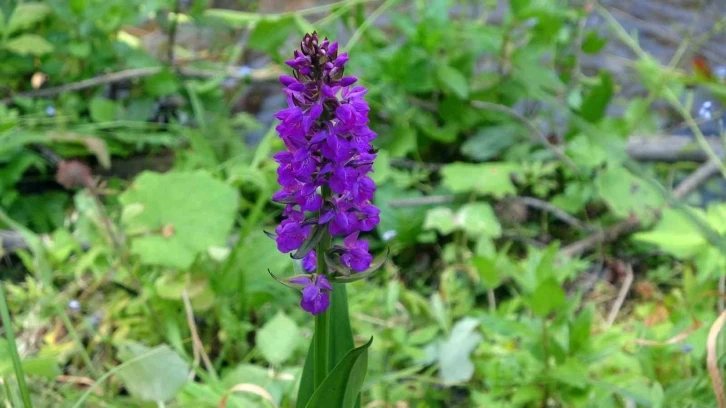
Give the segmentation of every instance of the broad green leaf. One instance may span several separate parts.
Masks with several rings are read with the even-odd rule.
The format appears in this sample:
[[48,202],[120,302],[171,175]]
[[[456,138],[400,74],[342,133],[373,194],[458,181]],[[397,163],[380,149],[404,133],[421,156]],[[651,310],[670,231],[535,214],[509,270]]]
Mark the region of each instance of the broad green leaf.
[[668,208],[663,211],[660,219],[652,230],[635,234],[633,238],[638,241],[650,243],[656,245],[662,250],[680,259],[687,259],[701,252],[709,246],[707,239],[700,232],[695,225],[677,210]]
[[6,31],[6,35],[11,35],[16,32],[30,27],[44,20],[52,10],[48,5],[39,2],[37,3],[21,3],[16,6],[13,12],[10,16]]
[[94,122],[100,122],[98,123],[114,121],[117,116],[118,109],[117,104],[110,100],[100,97],[95,97],[90,101],[89,105],[90,115]]
[[357,405],[358,397],[366,375],[367,368],[368,350],[374,338],[371,338],[367,343],[359,347],[350,350],[332,370],[315,393],[311,397],[305,408],[352,408]]
[[280,365],[289,359],[296,350],[300,337],[300,332],[295,322],[282,312],[278,312],[275,317],[265,324],[257,333],[257,344],[264,358],[269,362],[276,365]]
[[605,72],[600,75],[600,83],[591,90],[589,94],[584,100],[580,109],[580,115],[586,120],[592,123],[600,121],[605,115],[609,103],[614,91],[614,87],[611,76]]
[[487,288],[492,289],[496,288],[501,283],[501,278],[495,261],[491,259],[479,256],[472,259],[472,262],[476,269],[479,276],[485,284]]
[[497,198],[502,198],[508,195],[517,193],[511,179],[512,175],[519,172],[519,166],[512,163],[505,163],[501,162],[497,163],[473,164],[456,162],[445,166],[441,171],[443,178],[443,185],[455,193],[465,193],[474,192],[491,195]]
[[179,355],[166,345],[161,345],[153,349],[136,343],[130,343],[119,346],[118,357],[123,362],[128,362],[133,359],[139,358],[122,367],[117,374],[121,379],[129,393],[135,397],[147,401],[159,401],[164,402],[172,399],[188,380],[189,366]]
[[[345,284],[334,284],[331,299],[331,305],[328,313],[332,313],[330,319],[331,332],[330,345],[329,368],[332,370],[354,347],[353,337],[349,319],[347,293]],[[295,406],[298,408],[306,407],[314,394],[314,380],[313,369],[314,365],[313,348],[313,343],[314,339],[311,340],[304,366]],[[359,407],[361,402],[357,401],[354,407]]]
[[457,223],[470,235],[485,235],[498,238],[501,234],[501,227],[491,206],[485,202],[476,202],[463,205],[457,214],[456,219]]
[[547,373],[548,376],[555,379],[560,383],[573,387],[581,389],[585,388],[587,385],[589,380],[588,375],[588,367],[582,363],[574,359],[567,359],[563,363],[558,364]]
[[143,210],[134,217],[127,220],[124,226],[128,234],[137,236],[132,241],[131,249],[133,253],[139,255],[143,263],[183,268],[188,268],[197,256],[211,247],[225,244],[226,238],[231,229],[237,208],[237,193],[233,188],[215,179],[206,172],[173,172],[164,174],[145,172],[140,175],[129,189],[120,196],[119,200],[123,206],[142,204]]
[[5,42],[5,48],[15,53],[22,55],[29,55],[40,56],[52,52],[54,49],[53,45],[39,35],[33,34],[22,34],[22,35],[15,37]]
[[427,212],[424,227],[426,229],[434,229],[438,231],[443,235],[447,235],[451,233],[457,228],[457,224],[454,219],[455,215],[451,209],[446,207],[438,207],[431,209]]
[[441,64],[436,66],[436,75],[440,83],[462,99],[466,99],[469,94],[469,85],[465,76],[458,70],[446,64]]
[[534,314],[544,317],[564,304],[566,300],[565,292],[557,281],[553,279],[548,279],[538,285],[529,299],[529,306]]
[[470,354],[478,345],[482,341],[483,337],[477,330],[481,320],[470,317],[466,317],[456,323],[452,329],[451,334],[448,338],[439,345],[439,373],[441,378],[445,384],[451,384],[463,382],[470,380],[474,373],[474,366],[470,358]]
[[601,197],[609,206],[616,215],[622,218],[626,218],[634,214],[645,222],[652,220],[656,210],[664,203],[661,194],[651,185],[631,173],[623,167],[618,166],[608,168],[599,175],[596,180],[596,186]]

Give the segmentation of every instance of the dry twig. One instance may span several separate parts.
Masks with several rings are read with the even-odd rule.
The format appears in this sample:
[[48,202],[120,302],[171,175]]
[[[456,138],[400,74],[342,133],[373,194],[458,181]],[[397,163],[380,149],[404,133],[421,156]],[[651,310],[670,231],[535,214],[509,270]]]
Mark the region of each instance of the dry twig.
[[634,278],[632,267],[630,264],[626,264],[625,271],[626,275],[617,297],[611,309],[606,322],[606,326],[609,327],[613,324],[619,312],[632,285]]
[[[54,87],[36,90],[17,94],[1,99],[0,103],[8,103],[17,97],[24,97],[28,98],[37,97],[51,97],[62,93],[73,92],[97,86],[133,79],[142,78],[154,75],[162,71],[165,67],[149,67],[124,70]],[[276,79],[280,73],[279,68],[275,67],[258,69],[254,69],[246,71],[236,67],[228,67],[225,71],[221,72],[217,71],[203,70],[188,68],[180,68],[179,73],[184,76],[191,77],[195,77],[210,78],[221,75],[228,78],[241,79],[250,79],[254,81],[266,81]]]
[[187,322],[191,333],[195,358],[197,361],[197,356],[200,356],[208,372],[212,378],[218,378],[216,371],[204,348],[204,346],[199,336],[194,319],[193,311],[189,296],[186,289],[182,293],[182,297],[185,309]]
[[707,340],[707,367],[712,384],[713,390],[717,400],[719,408],[726,408],[726,396],[724,393],[724,384],[718,364],[718,358],[716,350],[718,337],[721,330],[726,322],[726,312],[722,312],[713,324],[709,332]]
[[[561,252],[567,256],[572,257],[594,248],[599,245],[606,242],[610,242],[624,235],[626,235],[640,228],[640,221],[637,217],[633,216],[614,225],[564,247]],[[697,169],[682,181],[674,190],[672,196],[678,200],[682,200],[692,193],[695,189],[719,171],[720,167],[719,163],[713,162],[708,162]]]

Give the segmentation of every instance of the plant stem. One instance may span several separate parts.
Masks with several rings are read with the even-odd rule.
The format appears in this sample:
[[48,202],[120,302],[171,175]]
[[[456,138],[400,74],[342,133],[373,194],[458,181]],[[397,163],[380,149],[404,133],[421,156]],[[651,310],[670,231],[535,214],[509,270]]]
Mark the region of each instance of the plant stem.
[[[314,356],[314,384],[316,389],[321,385],[327,376],[329,370],[330,358],[330,326],[331,306],[324,312],[319,314],[315,317],[314,342],[313,350]],[[327,275],[327,267],[324,255],[331,246],[332,239],[327,230],[318,244],[316,249],[317,267],[316,274],[323,275]],[[322,194],[324,201],[330,194],[329,188],[324,186]]]
[[[550,353],[549,344],[548,323],[546,319],[543,319],[542,333],[543,339],[543,352],[544,368],[543,373],[546,379],[548,373]],[[544,394],[541,407],[546,408],[549,399],[550,393],[550,388],[549,383],[547,380],[544,384]]]
[[102,374],[96,369],[90,356],[83,343],[83,340],[74,326],[65,310],[60,306],[54,303],[54,306],[65,328],[70,336],[78,346],[81,358],[94,379],[98,379]]
[[14,368],[23,404],[25,408],[32,408],[32,404],[23,369],[21,360],[17,349],[17,345],[11,319],[2,284],[0,284],[0,315],[8,344],[10,353]]

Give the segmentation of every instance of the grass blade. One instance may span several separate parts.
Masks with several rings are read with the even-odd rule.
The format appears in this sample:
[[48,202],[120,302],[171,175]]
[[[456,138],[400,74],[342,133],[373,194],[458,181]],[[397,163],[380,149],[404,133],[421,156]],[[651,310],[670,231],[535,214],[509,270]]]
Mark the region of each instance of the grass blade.
[[2,284],[0,284],[0,315],[8,344],[18,385],[23,403],[25,408],[32,408],[32,404],[23,369],[19,354],[18,354],[16,341],[11,319]]

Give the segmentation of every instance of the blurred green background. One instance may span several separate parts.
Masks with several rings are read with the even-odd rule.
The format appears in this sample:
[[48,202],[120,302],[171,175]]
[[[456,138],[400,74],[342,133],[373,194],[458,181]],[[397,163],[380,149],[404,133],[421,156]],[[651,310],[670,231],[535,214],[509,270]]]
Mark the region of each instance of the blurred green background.
[[723,383],[724,343],[718,335],[726,319],[726,202],[722,103],[726,94],[726,5],[719,1],[409,0],[261,0],[50,0],[38,2],[5,0],[0,13],[0,271],[16,341],[0,340],[0,403],[8,407],[24,406],[10,356],[19,351],[34,407],[293,407],[313,320],[298,307],[299,295],[274,281],[267,271],[290,276],[296,265],[263,233],[277,224],[282,208],[269,200],[277,189],[274,153],[282,149],[273,114],[286,105],[278,78],[304,33],[314,31],[338,41],[350,57],[347,70],[369,88],[370,118],[379,152],[374,174],[382,222],[367,238],[375,255],[390,247],[390,259],[374,278],[349,285],[351,323],[359,344],[374,336],[361,406],[368,408],[479,407],[726,407]]

